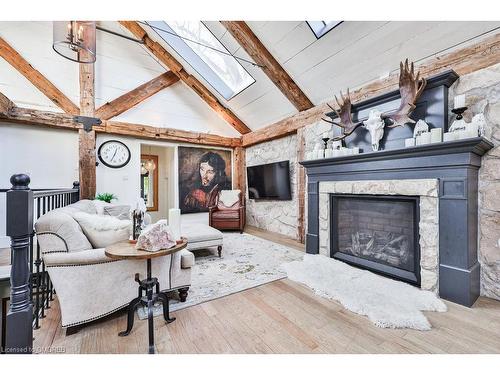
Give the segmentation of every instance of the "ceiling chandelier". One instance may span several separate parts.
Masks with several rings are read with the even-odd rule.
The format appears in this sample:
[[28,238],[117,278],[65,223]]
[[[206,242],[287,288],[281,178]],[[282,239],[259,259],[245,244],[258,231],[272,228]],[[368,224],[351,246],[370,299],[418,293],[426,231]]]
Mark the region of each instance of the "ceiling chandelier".
[[53,21],[53,49],[60,55],[72,61],[80,63],[94,63],[96,60],[96,26],[94,21]]

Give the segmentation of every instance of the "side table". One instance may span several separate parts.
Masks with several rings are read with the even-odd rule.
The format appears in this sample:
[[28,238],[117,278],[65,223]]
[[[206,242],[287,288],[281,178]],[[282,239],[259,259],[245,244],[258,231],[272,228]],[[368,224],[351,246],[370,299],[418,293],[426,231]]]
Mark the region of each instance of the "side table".
[[169,316],[169,299],[166,293],[161,292],[159,283],[157,278],[152,276],[151,263],[151,259],[172,254],[183,249],[187,246],[187,241],[184,237],[182,241],[172,248],[164,249],[154,252],[136,249],[134,244],[127,241],[120,242],[106,247],[105,254],[112,259],[127,259],[140,260],[145,259],[147,264],[147,274],[146,279],[141,280],[138,273],[135,274],[135,281],[139,283],[138,292],[138,297],[130,301],[128,308],[127,327],[125,331],[119,333],[119,336],[128,336],[133,327],[136,308],[140,305],[147,306],[148,312],[149,351],[149,354],[154,354],[154,336],[153,313],[153,307],[156,302],[160,301],[163,306],[163,316],[167,324],[172,322],[176,319]]

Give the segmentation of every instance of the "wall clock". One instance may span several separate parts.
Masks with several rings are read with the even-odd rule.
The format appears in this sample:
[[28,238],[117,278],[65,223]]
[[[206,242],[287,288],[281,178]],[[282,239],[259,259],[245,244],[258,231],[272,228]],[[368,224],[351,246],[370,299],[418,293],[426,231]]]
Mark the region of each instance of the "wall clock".
[[108,167],[113,168],[120,168],[125,166],[130,161],[131,155],[129,148],[122,142],[115,140],[110,140],[101,144],[98,150],[98,157],[101,162]]

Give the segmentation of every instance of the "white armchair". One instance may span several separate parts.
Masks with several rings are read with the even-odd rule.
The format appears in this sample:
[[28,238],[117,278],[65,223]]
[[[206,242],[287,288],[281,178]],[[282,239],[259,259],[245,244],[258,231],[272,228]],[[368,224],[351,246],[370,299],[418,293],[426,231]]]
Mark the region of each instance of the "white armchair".
[[[83,200],[71,205],[51,211],[40,218],[35,225],[38,241],[41,248],[43,260],[57,294],[61,311],[62,326],[67,327],[79,325],[108,315],[128,305],[131,299],[137,297],[137,284],[134,280],[134,274],[139,273],[143,278],[146,274],[146,262],[133,260],[114,260],[106,256],[103,248],[94,249],[73,216],[77,212],[84,212],[97,215],[98,210],[92,201]],[[181,302],[185,301],[191,281],[191,267],[194,263],[194,255],[186,249],[168,256],[152,259],[153,274],[157,276],[163,291],[178,290]]]

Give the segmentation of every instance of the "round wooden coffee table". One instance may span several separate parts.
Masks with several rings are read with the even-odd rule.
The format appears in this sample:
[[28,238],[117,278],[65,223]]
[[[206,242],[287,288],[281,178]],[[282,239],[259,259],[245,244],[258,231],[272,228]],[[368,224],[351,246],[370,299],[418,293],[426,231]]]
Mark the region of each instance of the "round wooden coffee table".
[[125,241],[114,244],[105,248],[105,253],[109,258],[116,259],[123,259],[146,260],[147,264],[147,275],[146,279],[140,280],[138,272],[135,275],[135,281],[139,283],[138,297],[133,299],[128,306],[128,310],[127,327],[125,331],[119,333],[119,336],[128,336],[133,327],[135,311],[138,305],[147,306],[148,312],[149,350],[150,355],[154,353],[153,305],[159,301],[162,303],[164,320],[168,323],[174,322],[175,318],[170,318],[169,313],[169,299],[166,293],[160,291],[160,287],[157,277],[152,277],[151,264],[151,259],[154,258],[172,254],[183,249],[187,246],[187,241],[184,237],[181,242],[174,247],[153,252],[135,249],[135,244]]

